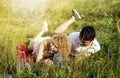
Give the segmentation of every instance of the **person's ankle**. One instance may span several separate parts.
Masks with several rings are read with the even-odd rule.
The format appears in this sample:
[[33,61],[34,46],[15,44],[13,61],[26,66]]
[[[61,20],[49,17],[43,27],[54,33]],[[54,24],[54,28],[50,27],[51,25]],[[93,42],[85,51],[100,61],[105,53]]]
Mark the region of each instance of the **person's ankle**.
[[43,22],[42,30],[43,32],[47,32],[48,30],[48,25],[46,21]]
[[72,12],[73,14],[72,15],[76,21],[80,19],[81,19],[81,17],[79,13],[78,13],[76,9],[73,9]]
[[74,16],[70,17],[74,20],[72,21],[76,21]]

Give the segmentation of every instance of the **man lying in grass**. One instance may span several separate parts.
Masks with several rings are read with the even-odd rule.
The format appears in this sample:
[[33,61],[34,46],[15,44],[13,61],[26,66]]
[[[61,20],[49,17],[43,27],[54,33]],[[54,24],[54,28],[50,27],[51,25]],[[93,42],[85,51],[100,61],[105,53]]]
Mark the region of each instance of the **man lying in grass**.
[[[61,41],[62,39],[60,40],[58,35],[60,35],[57,33],[62,33],[67,30],[68,27],[77,20],[79,20],[81,18],[78,12],[74,9],[71,11],[73,12],[73,16],[68,20],[57,28],[55,30],[52,34],[53,35],[53,39],[52,37],[41,37],[44,33],[45,32],[49,29],[47,29],[47,25],[45,22],[42,29],[36,37],[31,40],[30,39],[30,43],[27,48],[27,51],[32,51],[33,56],[35,57],[35,61],[37,62],[41,60],[46,59],[50,57],[55,55],[56,56],[57,56],[57,52],[59,56],[59,52],[60,54],[63,58],[66,58],[66,56],[67,55],[67,56],[70,54],[73,56],[81,55],[78,57],[80,58],[84,57],[88,57],[92,54],[94,54],[94,53],[99,51],[100,50],[100,46],[98,42],[95,38],[96,32],[95,34],[95,29],[91,26],[86,26],[79,32],[73,32],[66,36],[71,40],[70,44],[72,41],[72,45],[70,53],[69,53],[70,52],[66,52],[65,48],[62,48],[64,47],[59,45],[59,44],[63,44],[61,43],[65,41]],[[54,39],[55,34],[60,41],[58,43],[57,41],[55,42],[56,39]],[[46,51],[46,55],[44,55],[44,51]],[[68,41],[66,45],[68,45],[69,39]],[[53,59],[55,60],[56,57]],[[60,50],[63,49],[64,49],[65,50]],[[64,37],[65,37],[65,36],[61,36]],[[68,53],[69,54],[67,54],[66,53]],[[66,55],[65,54],[64,56],[65,53]]]
[[[93,54],[99,51],[100,50],[100,46],[99,42],[95,39],[96,34],[95,30],[92,26],[86,25],[88,26],[84,26],[79,32],[73,32],[68,35],[68,37],[72,43],[71,52],[70,54],[73,56],[78,56],[79,59],[84,59],[82,58],[88,57]],[[81,19],[81,17],[78,12],[74,9],[72,10],[73,14],[72,18],[67,21],[61,25],[57,28],[56,29],[54,32],[55,33],[63,33],[66,29],[67,31],[67,29],[70,25],[71,24],[75,22],[77,20]]]
[[99,51],[100,50],[100,46],[98,42],[95,38],[96,33],[94,28],[91,26],[84,26],[80,32],[74,32],[70,34],[69,34],[68,38],[70,39],[73,44],[71,51],[71,55],[76,56],[80,56],[78,55],[82,56],[77,58],[79,58],[84,59],[80,57],[88,57],[92,54],[94,54],[94,53]]

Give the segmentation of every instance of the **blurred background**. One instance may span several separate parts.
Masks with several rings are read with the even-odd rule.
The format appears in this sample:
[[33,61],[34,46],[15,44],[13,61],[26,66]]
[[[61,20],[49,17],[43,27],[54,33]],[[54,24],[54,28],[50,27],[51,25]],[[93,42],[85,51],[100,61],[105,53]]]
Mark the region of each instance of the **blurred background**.
[[[120,70],[120,0],[26,0],[0,0],[0,77],[7,78],[7,77],[18,78],[120,78],[120,74],[119,76]],[[16,49],[16,45],[26,43],[27,39],[31,37],[34,37],[41,29],[41,27],[44,21],[47,21],[49,26],[48,25],[49,31],[43,35],[45,36],[50,35],[51,32],[57,27],[61,24],[68,20],[71,16],[72,14],[71,10],[75,8],[78,12],[79,12],[82,18],[71,25],[70,28],[64,33],[69,34],[70,32],[79,31],[84,25],[89,25],[93,26],[96,30],[97,34],[96,35],[97,40],[100,42],[101,47],[101,51],[90,57],[90,58],[83,62],[80,61],[75,63],[74,66],[67,65],[63,66],[59,66],[51,67],[45,66],[41,63],[36,65],[32,64],[31,63],[31,68],[32,70],[24,68],[20,69],[18,69],[16,62],[16,56],[17,52]]]

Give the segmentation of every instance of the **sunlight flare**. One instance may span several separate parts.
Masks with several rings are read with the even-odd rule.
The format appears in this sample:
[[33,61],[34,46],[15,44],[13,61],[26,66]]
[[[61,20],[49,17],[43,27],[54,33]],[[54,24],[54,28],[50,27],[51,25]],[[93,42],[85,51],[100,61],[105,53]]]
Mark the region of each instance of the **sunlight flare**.
[[33,11],[37,8],[40,8],[38,9],[43,11],[47,5],[48,1],[49,0],[27,0],[29,1],[23,0],[12,0],[11,5],[11,6],[14,12],[15,11]]

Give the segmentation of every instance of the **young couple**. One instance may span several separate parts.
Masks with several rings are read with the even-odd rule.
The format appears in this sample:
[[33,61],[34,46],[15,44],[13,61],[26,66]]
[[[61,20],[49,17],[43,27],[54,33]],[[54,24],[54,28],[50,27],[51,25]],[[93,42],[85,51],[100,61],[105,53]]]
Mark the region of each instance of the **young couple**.
[[78,32],[73,32],[68,35],[63,34],[64,30],[65,32],[71,24],[80,19],[81,19],[81,17],[75,8],[74,10],[73,8],[72,12],[73,14],[71,18],[67,20],[67,21],[56,28],[51,35],[51,38],[50,36],[46,37],[42,37],[43,33],[48,31],[47,25],[48,26],[46,22],[44,22],[44,23],[41,30],[38,34],[37,36],[30,40],[30,42],[26,49],[28,49],[25,51],[31,51],[33,56],[35,57],[35,62],[39,62],[41,60],[45,61],[46,60],[50,58],[51,57],[53,57],[53,61],[52,59],[53,64],[56,64],[59,57],[61,56],[64,60],[68,60],[68,56],[71,54],[73,56],[78,56],[76,55],[81,54],[80,59],[83,55],[83,57],[88,57],[92,54],[94,54],[94,53],[99,51],[100,50],[100,46],[98,42],[95,38],[96,33],[94,28],[91,26],[85,26]]

